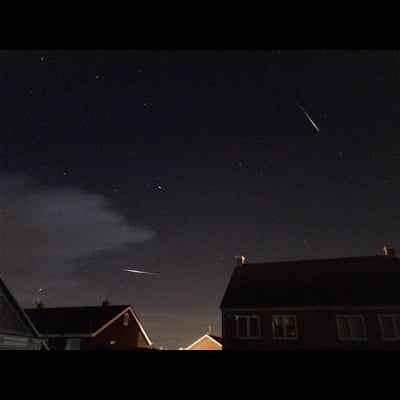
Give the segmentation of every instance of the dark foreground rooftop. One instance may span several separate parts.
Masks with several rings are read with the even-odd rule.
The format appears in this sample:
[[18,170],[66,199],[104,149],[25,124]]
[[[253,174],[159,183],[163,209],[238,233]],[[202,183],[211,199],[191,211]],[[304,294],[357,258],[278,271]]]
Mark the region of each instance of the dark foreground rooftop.
[[67,307],[60,307],[37,309],[25,309],[25,312],[34,323],[38,331],[42,334],[89,334],[95,332],[121,313],[131,306],[127,305],[108,305],[106,306]]
[[370,256],[363,257],[277,262],[236,265],[220,306],[221,308],[236,307],[262,307],[327,306],[373,306],[400,305],[400,261],[397,257],[383,256]]

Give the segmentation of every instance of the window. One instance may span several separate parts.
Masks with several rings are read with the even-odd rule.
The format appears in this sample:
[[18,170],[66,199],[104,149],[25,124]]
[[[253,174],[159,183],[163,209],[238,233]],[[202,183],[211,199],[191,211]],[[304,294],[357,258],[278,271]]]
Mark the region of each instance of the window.
[[380,315],[379,317],[381,329],[382,336],[383,340],[400,340],[400,314],[394,314],[390,315]]
[[277,315],[272,317],[272,321],[273,339],[297,339],[297,335],[296,318],[295,316],[285,315]]
[[23,337],[9,336],[2,336],[2,338],[0,338],[1,343],[4,347],[17,348],[26,348],[28,345],[28,338]]
[[129,313],[125,313],[124,316],[123,324],[124,326],[128,326],[129,322]]
[[73,338],[71,339],[67,339],[65,350],[80,350],[81,343],[81,339],[79,338]]
[[353,341],[362,340],[366,340],[367,338],[365,329],[364,320],[362,315],[337,315],[336,319],[339,339],[344,341],[348,340]]
[[259,334],[259,316],[236,316],[237,326],[237,338],[242,339],[258,339],[260,335]]

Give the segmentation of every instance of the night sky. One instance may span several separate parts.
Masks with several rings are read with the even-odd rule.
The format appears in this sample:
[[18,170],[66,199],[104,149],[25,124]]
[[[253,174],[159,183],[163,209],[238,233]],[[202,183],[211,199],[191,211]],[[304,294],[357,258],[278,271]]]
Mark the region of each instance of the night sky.
[[[383,244],[400,248],[400,51],[394,50],[295,50],[42,50],[3,50],[0,54],[0,142],[1,226],[0,275],[23,307],[34,307],[38,295],[46,306],[100,305],[106,297],[113,304],[132,304],[154,345],[174,349],[191,344],[211,327],[214,334],[221,334],[219,306],[233,269],[235,255],[244,255],[248,263],[382,254]],[[152,272],[157,275],[127,273],[123,268]]]

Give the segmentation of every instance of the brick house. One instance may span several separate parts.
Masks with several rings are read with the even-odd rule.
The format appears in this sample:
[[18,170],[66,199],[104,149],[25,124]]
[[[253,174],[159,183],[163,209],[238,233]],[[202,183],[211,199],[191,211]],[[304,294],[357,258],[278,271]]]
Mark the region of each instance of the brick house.
[[130,305],[110,305],[104,301],[103,306],[71,307],[62,307],[27,309],[25,311],[35,325],[42,338],[46,340],[50,350],[79,350],[108,349],[123,350],[146,349],[152,348],[152,343],[133,309]]
[[3,281],[0,278],[0,350],[47,350],[46,344],[40,339],[39,334],[33,324]]
[[220,306],[222,317],[222,337],[224,350],[365,350],[400,349],[400,261],[395,255],[394,249],[385,247],[385,255],[360,257],[246,264],[243,257],[236,257],[237,264],[233,272]]

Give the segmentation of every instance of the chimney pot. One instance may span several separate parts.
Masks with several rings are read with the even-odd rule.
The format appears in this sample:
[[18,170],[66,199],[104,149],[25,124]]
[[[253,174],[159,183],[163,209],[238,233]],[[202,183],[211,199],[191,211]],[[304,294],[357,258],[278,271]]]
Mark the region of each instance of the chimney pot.
[[240,266],[244,264],[245,262],[245,257],[243,256],[235,256],[236,264],[236,266]]
[[385,256],[390,257],[396,257],[396,255],[395,248],[393,247],[388,246],[384,246],[383,248],[384,254]]

